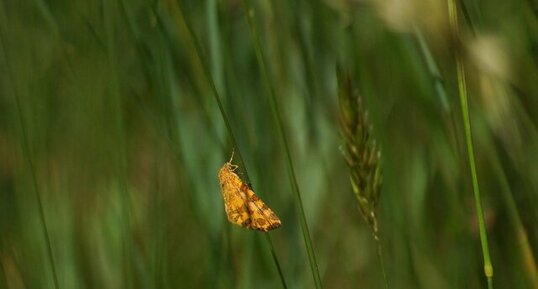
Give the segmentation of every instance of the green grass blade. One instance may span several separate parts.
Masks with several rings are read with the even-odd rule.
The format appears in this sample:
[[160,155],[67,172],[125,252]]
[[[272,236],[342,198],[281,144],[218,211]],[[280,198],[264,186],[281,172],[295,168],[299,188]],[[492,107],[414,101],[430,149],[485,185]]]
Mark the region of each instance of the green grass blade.
[[211,59],[211,74],[214,78],[215,85],[218,91],[224,92],[224,81],[223,72],[222,57],[221,55],[222,51],[220,35],[218,19],[218,2],[215,0],[206,0],[206,4],[207,22],[209,39],[210,45],[209,44]]
[[[197,60],[211,89],[211,91],[218,105],[222,117],[224,121],[233,147],[236,155],[237,155],[243,169],[244,175],[247,183],[251,183],[244,162],[242,155],[228,117],[223,106],[220,95],[215,84],[199,47],[194,37],[193,31],[184,15],[182,8],[179,1],[170,1],[171,7],[179,28],[183,30],[184,35],[186,35],[192,50],[197,59]],[[275,253],[274,247],[268,236],[266,240],[271,251],[273,260],[277,269],[281,282],[284,288],[287,288],[285,279],[278,259]]]
[[[460,53],[456,51],[455,56],[456,58],[458,87],[462,113],[468,157],[469,165],[471,173],[474,196],[477,213],[482,250],[484,265],[484,272],[488,282],[488,288],[493,289],[493,268],[489,252],[489,248],[482,206],[475,159],[474,149],[468,104],[467,89],[465,75],[465,70],[462,57]],[[448,0],[450,23],[455,37],[457,37],[459,33],[457,15],[457,10],[455,0]]]
[[275,265],[279,275],[282,278],[280,278],[282,285],[283,288],[286,289],[288,288],[284,278],[284,275],[279,262],[278,263],[278,258],[271,239],[270,233],[265,233],[267,234],[264,234],[267,241],[269,245],[272,257],[275,263]]
[[449,106],[446,90],[443,83],[443,78],[436,63],[432,54],[428,46],[420,29],[415,25],[414,32],[416,37],[419,44],[420,50],[424,58],[429,73],[434,83],[435,90],[438,96],[442,106],[445,112],[450,111],[450,104]]
[[382,275],[384,282],[385,289],[389,289],[389,285],[386,270],[383,256],[382,245],[381,241],[379,238],[375,238],[376,244],[377,254],[380,264],[381,269],[382,271]]
[[276,118],[280,136],[285,149],[288,171],[290,182],[295,193],[296,200],[295,204],[299,213],[299,217],[304,241],[307,251],[309,261],[316,288],[322,288],[322,284],[316,259],[303,206],[301,195],[295,172],[290,150],[286,135],[286,134],[282,117],[273,87],[270,82],[268,72],[261,47],[260,41],[255,24],[254,15],[254,10],[251,1],[246,0],[242,3],[246,3],[246,13],[249,26],[251,32],[252,40],[256,54],[262,79],[269,93],[272,105],[272,111]]

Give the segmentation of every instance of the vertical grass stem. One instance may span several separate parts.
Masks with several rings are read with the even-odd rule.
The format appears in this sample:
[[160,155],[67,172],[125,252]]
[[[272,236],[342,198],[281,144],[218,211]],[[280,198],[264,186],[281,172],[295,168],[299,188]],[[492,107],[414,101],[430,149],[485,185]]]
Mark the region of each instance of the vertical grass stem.
[[263,81],[271,99],[272,107],[272,111],[277,121],[277,125],[285,150],[289,177],[292,188],[295,193],[296,200],[295,204],[299,213],[300,224],[304,241],[307,251],[308,258],[315,285],[317,289],[323,288],[316,259],[303,206],[300,191],[296,177],[290,151],[278,102],[276,98],[275,93],[268,74],[268,70],[266,66],[264,57],[255,23],[254,15],[254,11],[250,0],[244,0],[246,13],[253,44]]
[[[476,166],[469,113],[467,91],[465,76],[465,71],[462,57],[459,51],[457,49],[455,52],[458,86],[465,136],[473,188],[475,202],[478,220],[481,244],[484,264],[484,272],[487,279],[489,289],[493,289],[493,268],[489,252],[489,249],[483,211],[482,206]],[[457,15],[457,9],[455,0],[448,0],[448,4],[450,23],[454,37],[458,37],[459,33]]]
[[[246,170],[241,152],[239,148],[229,120],[223,106],[220,96],[207,65],[201,53],[201,50],[194,37],[193,31],[185,17],[182,9],[179,0],[169,0],[172,13],[177,22],[178,27],[187,38],[195,56],[196,56],[198,62],[210,87],[212,93],[218,105],[221,115],[223,119],[231,141],[243,169],[244,176],[248,183],[251,183]],[[272,242],[267,232],[266,235],[266,239],[270,249],[272,257],[278,272],[280,280],[284,289],[287,289],[286,282]]]

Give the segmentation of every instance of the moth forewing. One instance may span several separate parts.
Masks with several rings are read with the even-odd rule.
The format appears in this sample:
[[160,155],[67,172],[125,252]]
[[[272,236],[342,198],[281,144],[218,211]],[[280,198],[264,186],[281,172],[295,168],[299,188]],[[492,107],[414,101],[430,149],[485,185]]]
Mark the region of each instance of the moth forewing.
[[258,198],[250,188],[240,178],[234,171],[238,167],[232,164],[231,160],[224,164],[220,170],[218,175],[226,213],[229,221],[234,224],[247,228],[266,232],[280,227],[281,221],[272,210],[268,208],[266,204]]

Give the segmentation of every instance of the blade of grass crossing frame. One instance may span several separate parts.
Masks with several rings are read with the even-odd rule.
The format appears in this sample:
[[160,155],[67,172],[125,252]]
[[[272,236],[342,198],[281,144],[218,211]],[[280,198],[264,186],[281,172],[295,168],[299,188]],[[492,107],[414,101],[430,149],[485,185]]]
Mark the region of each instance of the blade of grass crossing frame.
[[[477,173],[474,151],[469,113],[466,82],[465,79],[465,71],[462,57],[457,49],[455,52],[458,86],[460,100],[464,127],[467,150],[472,180],[475,203],[477,214],[484,265],[484,272],[487,279],[489,289],[493,289],[493,268],[490,257],[487,237],[487,233],[485,225]],[[456,0],[448,0],[448,8],[450,23],[454,36],[458,37],[459,30],[458,26]]]
[[295,193],[296,200],[295,204],[299,213],[299,216],[302,233],[307,251],[308,258],[316,288],[322,288],[322,284],[314,251],[302,202],[302,200],[294,168],[281,114],[274,90],[270,82],[259,38],[255,24],[254,11],[250,0],[244,0],[247,18],[256,55],[263,81],[271,99],[272,107],[272,111],[277,121],[277,126],[285,149],[289,176],[292,188]]
[[[171,8],[171,12],[181,33],[185,35],[189,43],[187,43],[195,56],[198,64],[202,70],[209,85],[212,93],[217,103],[222,116],[232,144],[235,148],[235,152],[243,169],[243,172],[247,183],[251,183],[239,148],[228,118],[221,100],[220,95],[216,87],[212,77],[205,62],[198,44],[195,40],[193,30],[185,17],[181,6],[178,0],[168,0],[169,7]],[[286,282],[279,262],[269,235],[267,235],[266,239],[270,248],[273,260],[277,269],[283,288],[287,289]]]
[[207,21],[209,40],[210,45],[209,46],[211,58],[211,73],[214,78],[215,85],[218,91],[224,92],[224,81],[222,65],[220,33],[219,29],[218,20],[218,0],[206,0],[206,5]]

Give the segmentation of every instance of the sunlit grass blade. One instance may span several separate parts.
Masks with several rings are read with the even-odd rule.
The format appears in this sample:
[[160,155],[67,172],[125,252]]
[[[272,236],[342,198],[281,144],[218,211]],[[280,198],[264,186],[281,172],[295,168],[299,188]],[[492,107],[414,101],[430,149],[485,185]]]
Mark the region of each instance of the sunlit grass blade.
[[[456,68],[457,72],[458,90],[460,99],[463,123],[464,127],[468,158],[472,181],[475,203],[477,213],[484,266],[484,272],[487,279],[489,289],[493,289],[493,268],[490,257],[489,248],[482,204],[476,166],[471,126],[469,112],[466,81],[465,70],[462,55],[457,49],[455,53]],[[448,6],[451,29],[454,37],[459,37],[459,29],[458,24],[456,0],[448,0]]]

